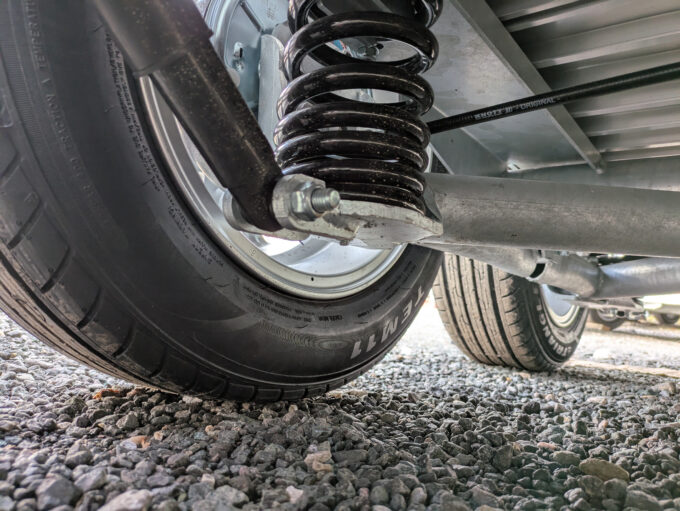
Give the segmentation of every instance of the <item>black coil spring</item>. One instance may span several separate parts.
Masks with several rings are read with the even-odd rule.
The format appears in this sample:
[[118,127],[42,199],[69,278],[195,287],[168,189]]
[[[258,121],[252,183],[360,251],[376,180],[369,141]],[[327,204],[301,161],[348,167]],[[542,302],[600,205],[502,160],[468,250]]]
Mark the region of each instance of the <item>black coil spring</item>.
[[[412,0],[415,17],[409,18],[392,13],[378,12],[357,12],[327,15],[320,7],[321,0],[290,0],[289,23],[293,36],[285,48],[284,65],[290,83],[279,98],[278,111],[281,120],[275,132],[276,157],[285,174],[302,174],[324,180],[328,186],[337,189],[343,199],[376,202],[426,212],[422,197],[425,186],[423,172],[428,166],[427,146],[430,140],[429,128],[419,118],[433,106],[434,96],[431,86],[420,75],[433,65],[438,55],[438,43],[429,28],[440,15],[443,0]],[[377,62],[351,56],[332,49],[328,43],[363,37],[368,37],[402,42],[416,50],[413,56],[399,61]],[[352,89],[382,90],[398,94],[401,101],[394,103],[372,103],[347,99],[334,93]],[[302,70],[302,61],[309,56],[323,67],[306,74]]]

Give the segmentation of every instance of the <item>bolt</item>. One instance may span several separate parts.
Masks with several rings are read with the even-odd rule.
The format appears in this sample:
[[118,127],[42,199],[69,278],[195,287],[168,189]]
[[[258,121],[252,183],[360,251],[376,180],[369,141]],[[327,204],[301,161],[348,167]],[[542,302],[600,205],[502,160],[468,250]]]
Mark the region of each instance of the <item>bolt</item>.
[[339,206],[341,199],[339,192],[330,188],[316,188],[311,195],[311,204],[313,209],[318,213],[323,213],[334,210]]
[[299,189],[291,193],[290,199],[291,203],[291,210],[293,214],[300,218],[311,221],[336,208],[340,202],[340,195],[336,190],[325,188],[315,187],[309,183],[307,183]]
[[244,48],[242,43],[237,42],[234,47],[233,55],[234,59],[233,64],[233,68],[239,72],[243,72],[245,68],[245,65],[243,61],[244,55]]
[[379,43],[371,44],[361,47],[357,52],[357,56],[365,58],[374,58],[378,56],[380,52],[383,48],[383,45]]

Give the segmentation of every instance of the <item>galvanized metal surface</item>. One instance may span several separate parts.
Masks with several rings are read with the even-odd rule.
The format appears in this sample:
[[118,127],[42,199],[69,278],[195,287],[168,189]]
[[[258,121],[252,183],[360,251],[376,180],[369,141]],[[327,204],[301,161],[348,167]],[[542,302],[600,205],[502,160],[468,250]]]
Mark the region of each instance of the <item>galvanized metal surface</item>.
[[[488,0],[488,4],[548,84],[555,89],[680,61],[680,1],[672,0]],[[578,102],[566,107],[607,161],[619,161],[680,155],[680,80]]]
[[[485,257],[489,253],[480,247],[494,247],[592,253],[609,253],[680,258],[680,192],[575,184],[556,185],[549,182],[427,173],[428,203],[442,223],[436,222],[410,210],[363,202],[342,201],[336,210],[312,221],[304,221],[296,216],[290,203],[292,193],[309,178],[297,175],[285,177],[277,186],[274,196],[274,208],[278,221],[288,229],[334,238],[375,248],[384,248],[393,244],[412,243],[444,251],[454,251],[505,269],[512,259],[507,253],[500,253],[494,261]],[[579,273],[578,264],[546,261],[542,270],[534,273],[531,261],[523,256],[519,264],[523,269],[519,276],[535,278]],[[592,289],[584,293],[583,281],[577,283],[581,294],[593,295]],[[459,245],[467,245],[464,253]],[[572,291],[576,287],[563,287]]]
[[525,180],[428,174],[427,181],[432,191],[444,226],[444,234],[437,239],[423,241],[428,242],[485,246],[499,246],[580,252],[607,253],[670,257],[680,257],[680,194],[676,192],[585,185],[563,184]]
[[[272,207],[277,219],[284,228],[295,233],[305,233],[338,240],[345,244],[352,243],[357,246],[375,249],[385,249],[431,237],[439,237],[443,230],[441,223],[436,219],[407,208],[402,208],[375,202],[340,200],[336,207],[323,213],[308,214],[314,209],[311,200],[311,190],[328,190],[321,180],[298,174],[292,174],[283,177],[276,185],[273,196]],[[280,231],[279,235],[285,236],[284,231]]]
[[[446,251],[489,264],[513,275],[526,278],[532,281],[566,291],[581,298],[596,301],[607,300],[610,305],[614,299],[637,298],[654,294],[671,294],[680,292],[680,258],[645,258],[600,266],[576,255],[553,252],[542,253],[534,250],[506,247],[482,247],[459,245],[447,245]],[[436,249],[437,245],[427,245]],[[583,305],[590,306],[585,301]]]
[[[452,5],[466,20],[493,53],[512,74],[514,79],[523,85],[529,92],[512,98],[511,100],[530,95],[549,92],[550,88],[516,42],[512,38],[494,13],[484,1],[476,0],[450,0]],[[566,140],[575,150],[582,160],[586,161],[591,167],[599,172],[604,169],[604,164],[598,151],[563,107],[552,107],[542,114],[553,122],[554,127],[562,134],[562,144]],[[541,150],[530,155],[516,156],[509,163],[509,171],[525,170],[533,166],[526,161],[544,164],[555,164],[554,146],[546,145]],[[508,83],[500,79],[492,83],[487,93],[493,98],[494,88],[507,86]],[[520,118],[515,119],[515,123],[532,121],[531,115],[525,115]],[[516,144],[515,132],[512,130],[504,134]],[[538,141],[544,135],[537,135],[543,128],[536,125],[534,133]],[[492,102],[484,106],[491,106],[497,102]]]
[[[458,0],[446,0],[441,18],[432,28],[440,43],[440,56],[437,64],[425,76],[434,88],[436,99],[434,110],[427,120],[461,113],[549,90],[545,84],[528,83],[499,55],[480,31],[471,23],[457,6]],[[502,161],[505,169],[515,171],[559,165],[565,162],[579,163],[585,161],[582,154],[586,151],[597,153],[594,149],[586,148],[579,152],[564,134],[565,130],[555,121],[554,112],[566,112],[561,106],[550,111],[536,112],[484,125],[470,127],[462,130],[490,154],[488,158]],[[446,147],[446,137],[433,139],[434,148],[439,152],[456,151],[464,154],[465,146]],[[470,169],[465,163],[463,155],[463,161],[455,161],[449,166],[458,174],[458,166]],[[573,134],[573,138],[580,138],[588,142],[584,135]],[[534,70],[535,78],[540,80],[540,75]],[[497,24],[503,27],[491,13]]]
[[604,276],[601,286],[591,298],[611,298],[637,296],[646,296],[654,294],[671,294],[680,292],[680,259],[648,258],[602,266],[600,270]]
[[541,169],[522,173],[508,174],[508,177],[541,181],[549,181],[563,183],[574,183],[635,188],[680,191],[680,158],[676,157],[656,158],[625,160],[610,162],[606,173],[598,175],[585,165],[573,165]]
[[449,245],[425,244],[430,248],[442,250],[492,265],[510,274],[529,279],[540,284],[561,289],[582,297],[590,297],[599,290],[600,282],[600,273],[597,267],[581,257],[574,255],[564,255],[556,253],[543,254],[535,250],[507,247],[481,247],[461,245]]
[[261,45],[259,65],[259,89],[258,120],[260,126],[270,143],[274,148],[274,134],[276,126],[279,120],[276,114],[276,106],[279,98],[287,83],[282,65],[284,46],[277,38],[269,34],[263,34],[261,38]]

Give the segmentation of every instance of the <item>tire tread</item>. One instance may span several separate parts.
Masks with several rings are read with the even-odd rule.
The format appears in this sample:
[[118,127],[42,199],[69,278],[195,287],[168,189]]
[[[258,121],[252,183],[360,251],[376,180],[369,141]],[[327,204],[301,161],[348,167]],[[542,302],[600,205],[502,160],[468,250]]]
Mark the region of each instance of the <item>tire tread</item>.
[[560,364],[548,357],[539,345],[539,335],[532,321],[529,308],[531,302],[527,284],[524,280],[501,271],[488,265],[452,254],[446,254],[433,288],[435,302],[444,325],[453,343],[470,358],[487,365],[497,365],[535,371],[555,370]]

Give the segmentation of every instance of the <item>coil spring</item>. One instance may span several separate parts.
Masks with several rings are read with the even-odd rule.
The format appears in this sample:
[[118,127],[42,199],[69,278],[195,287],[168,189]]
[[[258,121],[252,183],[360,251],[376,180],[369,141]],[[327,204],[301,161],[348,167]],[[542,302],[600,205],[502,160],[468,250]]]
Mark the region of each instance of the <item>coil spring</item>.
[[[432,88],[419,74],[428,70],[438,57],[438,43],[429,28],[437,19],[442,9],[442,0],[412,0],[416,20],[392,13],[376,12],[359,12],[327,15],[320,8],[321,0],[290,0],[289,23],[293,36],[285,48],[284,65],[290,84],[282,93],[278,105],[279,122],[275,135],[277,161],[285,174],[301,174],[324,180],[328,186],[337,190],[343,199],[375,202],[412,209],[422,213],[426,210],[422,197],[425,185],[423,173],[428,167],[427,147],[430,140],[429,128],[419,117],[431,109],[435,98]],[[328,44],[358,37],[368,37],[401,42],[413,48],[416,55],[402,60],[387,62],[370,61],[336,51]],[[344,98],[334,93],[353,89],[380,90],[398,94],[399,101],[391,103],[372,103]],[[309,56],[323,67],[306,74],[302,70],[302,62]]]

